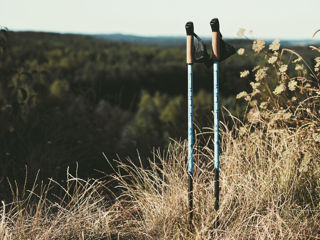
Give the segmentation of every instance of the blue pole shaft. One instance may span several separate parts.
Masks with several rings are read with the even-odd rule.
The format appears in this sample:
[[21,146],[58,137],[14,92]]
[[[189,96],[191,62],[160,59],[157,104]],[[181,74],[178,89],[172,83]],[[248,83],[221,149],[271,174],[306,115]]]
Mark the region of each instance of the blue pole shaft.
[[214,155],[215,185],[215,210],[219,210],[219,173],[220,169],[219,168],[219,106],[218,102],[219,86],[219,64],[216,60],[213,64],[213,87],[214,117]]
[[219,106],[218,102],[219,86],[218,80],[219,74],[218,69],[219,65],[217,61],[215,61],[214,64],[213,68],[214,84],[214,90],[213,88],[214,96],[214,151],[215,169],[219,169],[219,147],[218,143],[219,137]]
[[192,174],[193,172],[193,71],[192,64],[188,64],[188,172]]
[[188,64],[188,194],[189,206],[190,216],[189,220],[192,225],[193,211],[193,66],[192,64]]

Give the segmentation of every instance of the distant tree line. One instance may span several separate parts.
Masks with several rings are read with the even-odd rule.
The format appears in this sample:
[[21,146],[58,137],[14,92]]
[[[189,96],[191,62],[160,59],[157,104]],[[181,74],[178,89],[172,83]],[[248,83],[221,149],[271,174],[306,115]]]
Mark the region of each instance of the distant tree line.
[[[135,156],[137,148],[144,156],[149,155],[153,147],[164,147],[168,144],[169,138],[184,139],[186,135],[186,92],[187,88],[184,46],[174,46],[142,45],[108,41],[88,36],[30,32],[9,32],[0,30],[0,145],[0,187],[4,184],[6,178],[21,180],[27,164],[31,177],[40,169],[40,178],[52,177],[62,179],[68,166],[74,167],[77,161],[79,165],[79,175],[90,176],[94,173],[93,169],[99,169],[106,172],[110,172],[101,154],[103,151],[110,160],[118,155],[124,158],[128,155]],[[233,114],[239,114],[244,107],[236,103],[234,97],[239,92],[249,88],[247,81],[239,78],[239,72],[245,67],[255,66],[254,62],[243,62],[240,56],[236,55],[221,64],[220,79],[222,105],[226,106]],[[195,121],[199,127],[211,126],[212,122],[211,112],[212,106],[212,69],[196,64],[194,78],[195,96]]]

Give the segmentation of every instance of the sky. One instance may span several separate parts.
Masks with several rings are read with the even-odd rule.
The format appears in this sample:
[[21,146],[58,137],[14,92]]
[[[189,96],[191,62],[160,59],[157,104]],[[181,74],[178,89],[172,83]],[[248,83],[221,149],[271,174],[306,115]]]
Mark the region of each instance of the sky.
[[[236,38],[238,30],[242,28],[246,29],[246,36],[251,39],[311,39],[314,32],[320,28],[320,0],[218,0],[101,0],[0,0],[0,25],[14,31],[26,30],[68,33],[107,33],[118,33],[148,36],[185,36],[185,23],[193,20],[196,33],[200,36],[209,37],[211,33],[209,22],[213,18],[219,18],[222,35],[229,38]],[[320,39],[320,34],[315,37]]]

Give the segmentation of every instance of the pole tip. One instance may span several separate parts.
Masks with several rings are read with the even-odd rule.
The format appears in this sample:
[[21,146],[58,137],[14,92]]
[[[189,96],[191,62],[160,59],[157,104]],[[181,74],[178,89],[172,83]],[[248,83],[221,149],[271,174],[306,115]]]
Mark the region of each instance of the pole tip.
[[189,21],[190,22],[187,22],[185,26],[186,30],[186,34],[189,35],[194,35],[194,27],[193,22]]
[[213,18],[210,22],[210,27],[211,25],[212,32],[217,32],[221,31],[219,29],[219,22],[218,18]]

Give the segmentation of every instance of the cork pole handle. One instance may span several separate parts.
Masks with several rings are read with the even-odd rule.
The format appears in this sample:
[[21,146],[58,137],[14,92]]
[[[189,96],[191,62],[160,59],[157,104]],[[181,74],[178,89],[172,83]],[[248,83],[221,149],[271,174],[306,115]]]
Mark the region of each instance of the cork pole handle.
[[211,20],[210,23],[212,31],[212,48],[214,56],[214,57],[216,60],[220,60],[220,35],[219,24],[219,20],[216,18],[215,18]]
[[194,32],[194,27],[192,22],[187,22],[185,27],[186,29],[187,36],[186,43],[186,63],[188,64],[192,64],[193,62],[193,48],[194,42],[193,44],[194,38],[193,40]]

